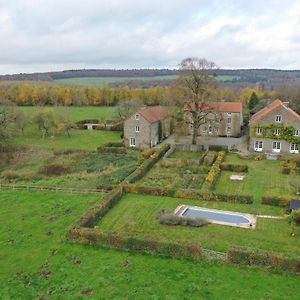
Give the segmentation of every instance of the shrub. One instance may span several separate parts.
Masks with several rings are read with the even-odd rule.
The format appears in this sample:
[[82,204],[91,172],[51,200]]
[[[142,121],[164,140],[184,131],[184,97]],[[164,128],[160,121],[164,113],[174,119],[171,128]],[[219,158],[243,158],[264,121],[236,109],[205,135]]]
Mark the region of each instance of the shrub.
[[248,172],[248,167],[247,165],[231,164],[227,164],[223,163],[220,165],[220,169],[224,171],[239,172]]
[[231,246],[228,251],[227,258],[229,262],[239,264],[253,266],[253,265],[258,266],[262,266],[289,272],[300,272],[300,259],[293,259],[276,253],[258,250],[253,250],[245,247]]
[[39,170],[39,174],[45,175],[48,176],[59,176],[65,174],[67,174],[69,172],[69,168],[66,167],[62,165],[58,164],[50,164],[52,165],[47,165],[43,167],[43,168]]
[[293,223],[297,225],[300,225],[300,208],[297,209],[292,211],[291,218]]
[[8,180],[12,180],[20,178],[19,173],[13,170],[6,170],[1,173],[1,177],[3,177],[3,178]]
[[155,151],[153,148],[145,148],[144,150],[143,148],[142,155],[145,159],[147,159],[156,152]]
[[290,174],[291,172],[291,168],[288,166],[283,166],[281,170],[282,174]]
[[209,146],[209,150],[213,151],[217,151],[228,152],[228,148],[227,146],[211,145]]
[[261,203],[265,205],[277,206],[281,207],[285,207],[285,208],[289,206],[290,202],[290,200],[286,198],[274,196],[265,196],[261,198]]

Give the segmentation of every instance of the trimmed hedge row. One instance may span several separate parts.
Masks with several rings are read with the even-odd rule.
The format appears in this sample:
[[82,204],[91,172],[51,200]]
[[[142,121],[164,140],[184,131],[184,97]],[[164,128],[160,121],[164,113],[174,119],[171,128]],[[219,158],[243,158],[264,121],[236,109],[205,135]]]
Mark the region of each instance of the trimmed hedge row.
[[209,201],[216,201],[223,202],[238,203],[249,204],[253,203],[253,196],[249,195],[233,195],[215,192],[204,192],[200,190],[196,190],[188,189],[190,190],[182,189],[169,189],[161,187],[154,187],[130,184],[123,185],[124,192],[140,194],[152,195],[159,196],[167,196],[176,198],[191,199]]
[[285,208],[289,207],[290,203],[290,199],[285,198],[281,197],[273,196],[265,196],[261,198],[261,204],[275,206],[283,207]]
[[139,180],[145,176],[145,175],[153,166],[159,159],[163,157],[166,152],[170,149],[170,145],[169,144],[165,144],[167,145],[164,145],[153,154],[138,167],[137,168],[137,169],[126,178],[125,177],[124,183],[133,183]]
[[123,189],[120,187],[118,187],[106,195],[104,199],[98,202],[83,215],[81,216],[79,220],[72,225],[73,228],[86,227],[93,227],[108,211],[111,208],[121,199],[123,194]]
[[210,169],[209,173],[208,173],[204,183],[202,187],[205,190],[209,190],[213,188],[216,182],[221,170],[220,167],[221,164],[224,160],[225,156],[225,152],[223,151],[219,152],[218,151],[217,157],[214,163]]
[[227,164],[223,163],[220,165],[220,169],[223,171],[240,172],[248,172],[248,167],[247,165],[231,164]]
[[84,243],[91,244],[96,244],[101,245],[108,246],[125,250],[135,251],[139,251],[149,253],[170,256],[181,256],[194,258],[198,258],[202,256],[202,250],[201,246],[197,243],[183,242],[169,242],[163,241],[157,238],[147,238],[132,236],[124,234],[107,232],[102,231],[98,229],[84,228],[75,228],[70,230],[68,234],[68,239],[73,240],[78,240]]
[[300,258],[296,259],[290,258],[285,256],[281,254],[259,250],[253,250],[245,247],[235,246],[231,246],[227,253],[227,258],[230,263],[240,264],[244,265],[253,266],[261,266],[283,271],[299,273],[300,271]]

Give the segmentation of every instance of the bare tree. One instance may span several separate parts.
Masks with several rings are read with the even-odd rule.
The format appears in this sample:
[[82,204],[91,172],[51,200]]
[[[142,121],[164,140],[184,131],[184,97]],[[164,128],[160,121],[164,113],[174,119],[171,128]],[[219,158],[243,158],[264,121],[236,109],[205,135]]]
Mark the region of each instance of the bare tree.
[[136,111],[137,111],[140,106],[142,106],[142,104],[140,100],[136,99],[131,99],[133,100],[128,100],[120,101],[116,108],[115,115],[117,120],[124,121],[131,115]]
[[184,110],[186,115],[185,122],[188,124],[192,131],[192,143],[196,145],[196,139],[199,133],[200,126],[204,124],[215,124],[220,122],[220,116],[214,112],[213,107],[209,104],[211,91],[216,83],[217,72],[218,68],[216,64],[205,59],[193,58],[186,58],[179,64],[179,73],[178,84],[183,89],[184,95]]

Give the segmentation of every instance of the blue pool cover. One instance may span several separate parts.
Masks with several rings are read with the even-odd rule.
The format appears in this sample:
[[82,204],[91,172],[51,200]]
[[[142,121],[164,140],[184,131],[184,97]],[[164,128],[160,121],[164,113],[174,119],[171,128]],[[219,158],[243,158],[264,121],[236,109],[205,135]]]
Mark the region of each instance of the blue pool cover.
[[195,217],[199,217],[207,219],[210,221],[216,221],[229,223],[240,224],[248,224],[250,223],[249,219],[245,217],[242,215],[231,214],[220,212],[218,212],[203,210],[195,208],[188,208],[183,214],[183,216],[192,217],[197,218]]

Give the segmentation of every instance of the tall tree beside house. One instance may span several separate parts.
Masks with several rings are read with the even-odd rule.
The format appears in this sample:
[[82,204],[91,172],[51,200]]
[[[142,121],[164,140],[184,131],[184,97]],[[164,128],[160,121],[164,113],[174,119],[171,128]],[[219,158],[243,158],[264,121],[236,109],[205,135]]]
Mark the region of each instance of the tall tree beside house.
[[[196,145],[196,140],[199,133],[200,126],[209,122],[218,122],[216,116],[212,113],[212,109],[209,108],[210,97],[212,88],[216,81],[218,67],[215,63],[207,60],[193,57],[194,58],[187,58],[182,61],[179,66],[179,73],[178,84],[183,89],[184,95],[184,106],[185,112],[188,112],[190,117],[186,121],[192,129],[192,143]],[[213,117],[216,120],[212,120]]]
[[254,108],[255,108],[259,101],[258,97],[255,92],[252,92],[252,93],[249,100],[248,105],[248,109],[251,110]]

